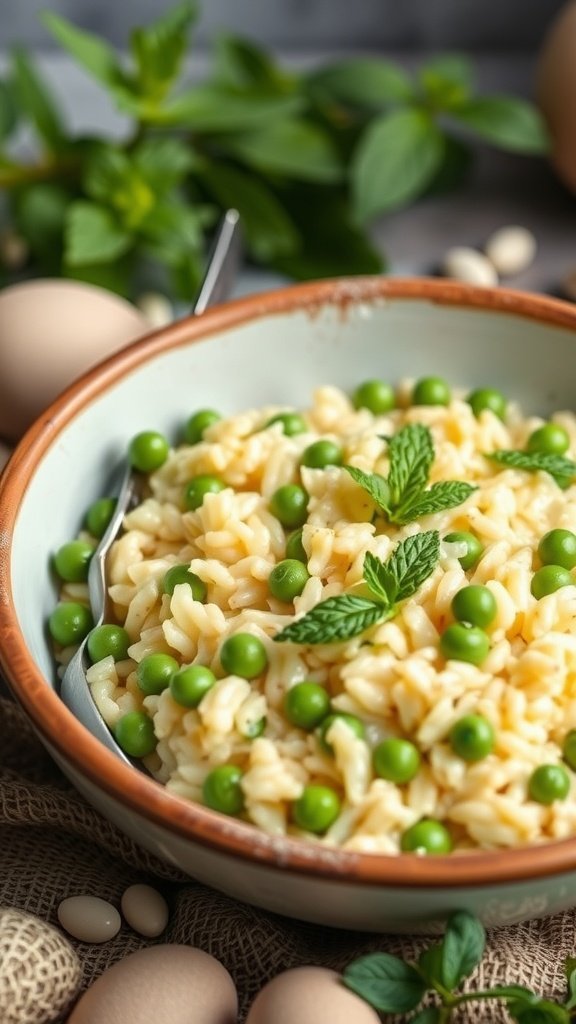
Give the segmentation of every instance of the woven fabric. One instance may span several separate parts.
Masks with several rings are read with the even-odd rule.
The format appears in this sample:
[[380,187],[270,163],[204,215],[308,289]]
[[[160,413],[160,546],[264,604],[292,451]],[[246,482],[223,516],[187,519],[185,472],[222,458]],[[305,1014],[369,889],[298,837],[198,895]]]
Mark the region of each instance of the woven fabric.
[[[106,821],[78,795],[48,757],[19,708],[9,700],[0,698],[0,906],[25,910],[57,926],[57,906],[64,897],[86,893],[106,898],[118,907],[123,890],[138,881],[153,885],[163,893],[170,907],[170,923],[161,941],[191,944],[217,957],[229,970],[238,988],[241,1023],[255,994],[275,974],[294,965],[317,964],[340,969],[357,956],[379,949],[414,960],[428,941],[422,937],[369,935],[330,929],[285,919],[233,900],[187,878],[137,846]],[[576,952],[575,912],[492,932],[484,960],[470,983],[474,989],[512,982],[527,985],[551,998],[564,990],[562,961]],[[124,925],[116,939],[99,946],[73,942],[82,962],[85,988],[112,963],[149,943]],[[469,1003],[457,1019],[466,1022],[502,1022],[508,1019],[503,1007]]]

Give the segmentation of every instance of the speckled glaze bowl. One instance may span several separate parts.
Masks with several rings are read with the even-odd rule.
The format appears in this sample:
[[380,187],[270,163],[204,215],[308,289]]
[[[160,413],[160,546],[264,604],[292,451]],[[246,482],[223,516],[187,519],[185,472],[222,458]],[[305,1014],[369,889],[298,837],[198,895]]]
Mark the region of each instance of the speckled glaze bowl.
[[233,302],[163,330],[117,354],[73,385],[29,430],[0,481],[0,662],[12,689],[53,757],[89,802],[143,846],[202,881],[241,899],[286,915],[346,928],[386,931],[430,930],[454,908],[467,908],[491,925],[516,922],[576,905],[576,838],[525,849],[423,858],[409,853],[396,857],[345,852],[302,841],[272,838],[245,824],[182,800],[108,752],[63,706],[55,689],[54,670],[45,624],[56,598],[49,571],[50,553],[77,531],[86,505],[107,491],[111,469],[121,461],[129,437],[152,426],[171,435],[194,406],[214,406],[228,413],[265,402],[290,405],[305,404],[314,386],[329,382],[348,389],[361,380],[380,375],[394,382],[403,376],[444,375],[452,384],[467,387],[492,385],[517,398],[527,410],[545,415],[558,408],[574,407],[576,396],[576,309],[553,300],[502,290],[483,290],[448,282],[371,278],[307,284]]

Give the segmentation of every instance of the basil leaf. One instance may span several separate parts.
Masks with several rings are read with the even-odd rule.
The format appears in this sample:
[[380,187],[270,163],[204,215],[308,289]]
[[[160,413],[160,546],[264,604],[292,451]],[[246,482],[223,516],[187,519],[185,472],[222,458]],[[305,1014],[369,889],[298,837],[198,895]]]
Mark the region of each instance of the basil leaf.
[[442,944],[441,979],[443,985],[450,991],[455,990],[465,978],[471,974],[482,958],[485,946],[485,931],[480,921],[472,915],[464,911],[458,911],[450,916]]
[[147,27],[134,29],[131,36],[131,49],[137,66],[139,91],[145,96],[158,101],[164,97],[179,74],[187,47],[189,30],[197,15],[197,5],[189,0],[184,1]]
[[374,58],[366,57],[344,60],[327,65],[305,77],[303,85],[314,99],[321,102],[335,102],[368,109],[380,109],[390,102],[407,102],[414,98],[414,90],[409,78],[399,67],[391,62]]
[[440,942],[431,945],[421,953],[418,962],[418,969],[430,986],[435,987],[438,983],[442,985],[442,972],[443,944]]
[[384,563],[370,552],[367,552],[364,559],[363,568],[363,577],[368,586],[374,594],[376,598],[386,605],[390,604],[388,588],[389,582],[389,577]]
[[71,266],[102,263],[113,259],[126,252],[132,246],[132,236],[118,225],[110,211],[94,203],[79,200],[69,205],[65,228],[65,260]]
[[344,175],[340,159],[329,135],[323,128],[301,118],[294,117],[271,121],[269,125],[249,134],[238,135],[227,140],[226,147],[234,156],[249,166],[268,174],[272,173],[309,181],[331,183],[340,181]]
[[301,618],[288,626],[273,639],[277,642],[289,641],[300,644],[327,644],[355,637],[386,617],[389,610],[379,602],[348,594],[344,594],[329,598],[315,606]]
[[391,1013],[405,1013],[415,1008],[424,996],[427,987],[415,967],[391,955],[384,953],[375,953],[360,958],[348,966],[343,973],[344,984],[380,1012]]
[[390,514],[389,518],[392,523],[403,525],[416,520],[424,516],[456,507],[466,501],[477,488],[464,482],[454,481],[446,481],[433,484],[429,489],[423,492],[411,502],[401,505]]
[[409,1024],[439,1024],[442,1019],[440,1007],[436,1006],[427,1006],[409,1019]]
[[391,497],[391,507],[395,509],[416,499],[425,488],[434,459],[434,450],[431,433],[428,427],[421,424],[408,424],[388,440],[390,464],[388,479]]
[[45,81],[41,79],[35,66],[22,48],[15,48],[12,56],[14,91],[21,110],[27,115],[41,139],[49,149],[55,151],[63,148],[67,142],[66,132],[58,110]]
[[366,223],[379,214],[403,206],[423,192],[432,179],[441,163],[443,150],[442,135],[430,115],[423,111],[408,108],[391,112],[373,120],[364,132],[354,153],[351,164],[353,204],[357,218],[362,223]]
[[440,539],[438,531],[434,530],[416,534],[400,542],[379,573],[380,584],[388,595],[388,601],[391,605],[414,595],[425,580],[431,575],[439,561],[440,551]]
[[472,99],[451,111],[451,116],[483,139],[505,150],[529,154],[546,154],[550,148],[550,142],[542,117],[530,103],[517,98],[502,96],[489,96]]
[[390,488],[386,479],[377,473],[369,474],[356,467],[346,465],[341,468],[347,471],[354,481],[361,486],[366,493],[370,496],[380,511],[388,513],[390,508]]
[[[126,101],[124,108],[149,124],[173,125],[199,132],[214,133],[226,132],[237,133],[258,129],[268,124],[282,123],[301,108],[302,100],[297,96],[265,97],[256,89],[232,92],[206,85],[188,90],[161,106],[140,101]],[[227,148],[232,140],[226,139]]]
[[520,1024],[570,1024],[570,1015],[567,1009],[554,1002],[542,999],[530,1003],[524,1000],[508,1002],[507,1008],[512,1018]]
[[559,455],[537,452],[533,453],[513,450],[501,450],[486,454],[487,458],[509,468],[516,468],[530,472],[544,471],[550,474],[560,486],[566,486],[576,475],[576,462]]
[[113,48],[97,36],[77,28],[66,19],[52,12],[44,12],[41,16],[42,22],[64,49],[68,51],[84,68],[90,74],[104,86],[113,87],[127,84],[123,71]]

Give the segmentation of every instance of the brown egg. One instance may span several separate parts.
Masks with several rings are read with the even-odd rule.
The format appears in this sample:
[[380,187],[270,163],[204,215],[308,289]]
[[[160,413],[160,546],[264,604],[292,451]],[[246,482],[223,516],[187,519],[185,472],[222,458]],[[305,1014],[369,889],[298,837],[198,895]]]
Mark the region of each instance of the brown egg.
[[254,1001],[247,1017],[246,1024],[317,1024],[321,1021],[333,1024],[380,1024],[380,1017],[370,1006],[343,985],[336,971],[310,966],[292,969],[275,977],[263,988]]
[[151,329],[146,317],[123,299],[99,287],[69,280],[37,280],[11,286],[0,292],[0,436],[16,441],[32,422],[68,384],[90,367]]
[[237,995],[232,979],[224,967],[210,955],[189,946],[161,944],[143,949],[122,959],[97,979],[81,998],[69,1019],[67,1024],[172,1024],[237,1024]]
[[553,22],[542,48],[537,69],[537,98],[551,133],[553,149],[552,159],[560,176],[571,189],[576,191],[576,2],[570,2],[563,7],[558,16]]
[[61,1014],[69,1007],[80,986],[82,974],[79,958],[60,931],[33,915],[9,908],[0,908],[0,1021],[4,1024],[50,1024],[61,1018]]

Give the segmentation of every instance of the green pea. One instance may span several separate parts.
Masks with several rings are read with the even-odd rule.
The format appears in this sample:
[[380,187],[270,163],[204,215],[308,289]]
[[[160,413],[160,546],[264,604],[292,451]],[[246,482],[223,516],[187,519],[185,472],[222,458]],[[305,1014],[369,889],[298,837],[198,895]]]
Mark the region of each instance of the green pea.
[[480,715],[469,714],[461,718],[455,723],[450,731],[449,737],[452,748],[457,755],[467,762],[473,762],[483,759],[491,753],[494,747],[495,739],[494,729],[489,721],[484,717]]
[[61,546],[54,555],[54,568],[61,579],[70,582],[83,582],[87,580],[90,562],[94,552],[94,546],[86,541],[74,540]]
[[301,561],[287,558],[281,561],[273,568],[268,579],[268,586],[273,597],[283,602],[289,603],[302,593],[310,576],[305,565]]
[[570,778],[566,770],[560,765],[541,765],[533,771],[528,783],[528,792],[531,799],[545,805],[549,805],[558,800],[565,800],[570,791]]
[[165,463],[169,453],[169,443],[163,435],[154,431],[145,431],[136,435],[130,443],[128,453],[130,463],[136,470],[147,473],[156,470]]
[[373,764],[375,773],[380,777],[398,784],[408,783],[417,775],[421,762],[419,751],[414,744],[407,740],[399,738],[389,738],[377,745],[373,752]]
[[561,566],[548,564],[544,566],[535,572],[532,578],[530,590],[533,596],[538,600],[546,596],[555,592],[563,587],[571,585],[573,582],[572,576],[568,570]]
[[323,469],[329,466],[338,466],[342,464],[343,458],[343,452],[341,446],[334,442],[326,439],[323,439],[313,443],[304,450],[301,459],[301,465],[310,468]]
[[476,389],[468,395],[467,401],[470,405],[475,416],[478,418],[483,410],[489,410],[502,420],[506,417],[507,402],[504,396],[500,391],[490,388]]
[[262,735],[265,730],[267,720],[265,716],[260,719],[246,724],[242,733],[245,738],[252,740]]
[[365,408],[375,415],[385,414],[394,408],[395,404],[395,395],[394,390],[391,385],[384,381],[376,379],[365,381],[365,382],[358,386],[353,396],[353,403],[356,409]]
[[282,425],[282,432],[287,436],[295,436],[306,432],[308,428],[303,418],[300,414],[293,412],[285,412],[273,416],[265,424],[264,429],[272,426],[278,423]]
[[156,652],[144,657],[137,666],[136,675],[139,688],[146,695],[160,694],[167,688],[174,673],[178,671],[179,665],[175,658],[165,653]]
[[246,679],[252,679],[262,674],[268,666],[268,659],[265,647],[260,639],[248,633],[236,633],[225,640],[220,650],[220,661],[226,674],[239,676]]
[[224,764],[212,770],[206,777],[202,789],[203,801],[206,806],[216,811],[229,815],[237,815],[244,809],[244,798],[241,786],[242,771],[234,764]]
[[565,737],[563,745],[563,757],[564,759],[571,769],[576,770],[576,730],[570,730]]
[[307,730],[312,730],[324,720],[330,709],[330,697],[324,687],[312,681],[303,681],[292,686],[286,693],[284,700],[284,712],[290,722],[300,728]]
[[152,753],[156,747],[156,739],[153,722],[145,712],[133,711],[122,716],[117,722],[113,730],[115,738],[123,751],[131,757],[142,758]]
[[194,573],[190,569],[189,564],[179,564],[170,568],[166,573],[163,580],[163,592],[171,596],[174,592],[175,586],[185,584],[189,585],[194,600],[204,603],[207,595],[207,588],[205,583]]
[[451,602],[452,613],[457,620],[470,623],[475,626],[485,628],[492,623],[497,613],[497,604],[493,594],[487,587],[479,585],[469,585],[457,592]]
[[221,415],[213,409],[201,409],[194,413],[187,421],[184,428],[184,439],[187,444],[194,445],[200,442],[203,438],[205,432],[208,428],[221,419]]
[[445,406],[449,404],[451,399],[451,393],[446,381],[438,377],[426,377],[418,381],[415,385],[412,396],[412,404],[414,405],[437,406],[435,405]]
[[465,544],[467,548],[466,553],[458,559],[463,569],[466,571],[474,567],[479,560],[484,550],[483,546],[477,537],[472,533],[465,531],[457,531],[447,534],[443,539],[449,543]]
[[566,529],[553,529],[542,537],[538,546],[538,554],[543,564],[548,565],[552,564],[570,570],[576,566],[576,534]]
[[488,636],[482,629],[467,622],[457,622],[448,626],[440,638],[440,649],[447,659],[462,661],[477,665],[481,664],[488,655],[490,644]]
[[438,855],[450,853],[452,849],[452,840],[450,834],[444,825],[435,819],[423,819],[405,831],[401,838],[401,851],[406,852],[413,852],[425,854]]
[[90,609],[77,602],[60,602],[51,614],[48,621],[49,632],[56,643],[63,647],[81,643],[93,627],[93,619]]
[[336,712],[327,716],[322,722],[318,731],[318,738],[321,748],[326,752],[330,754],[334,754],[334,750],[326,738],[327,734],[334,723],[338,719],[345,723],[348,728],[352,731],[357,738],[363,739],[365,735],[365,730],[363,722],[357,716],[342,712]]
[[555,423],[548,423],[532,432],[528,439],[526,448],[528,452],[534,453],[538,452],[550,454],[564,455],[568,450],[570,444],[569,435],[563,427]]
[[295,559],[305,564],[308,562],[308,556],[302,543],[303,529],[301,528],[292,533],[288,538],[286,544],[286,558],[291,559]]
[[99,539],[103,536],[114,514],[117,502],[115,498],[103,497],[94,502],[88,509],[86,513],[84,522],[86,528],[92,536]]
[[190,480],[186,486],[184,492],[184,503],[187,510],[197,510],[203,503],[204,499],[207,494],[215,494],[220,492],[225,489],[227,485],[219,478],[215,476],[207,474],[203,474],[195,477]]
[[128,634],[123,627],[112,624],[104,624],[97,627],[90,632],[87,642],[87,651],[93,664],[107,657],[112,656],[115,662],[128,658],[128,648],[131,642]]
[[341,802],[337,793],[329,787],[318,785],[310,785],[305,787],[301,796],[292,806],[292,816],[294,821],[299,828],[315,834],[324,833],[334,822],[338,818],[341,808]]
[[169,681],[171,695],[175,702],[183,706],[193,708],[198,707],[206,693],[216,684],[216,676],[208,667],[200,665],[190,665],[181,668],[172,675]]
[[305,489],[296,484],[287,484],[277,489],[271,497],[270,506],[271,512],[280,522],[284,526],[288,528],[302,527],[307,517],[307,509],[309,497]]

